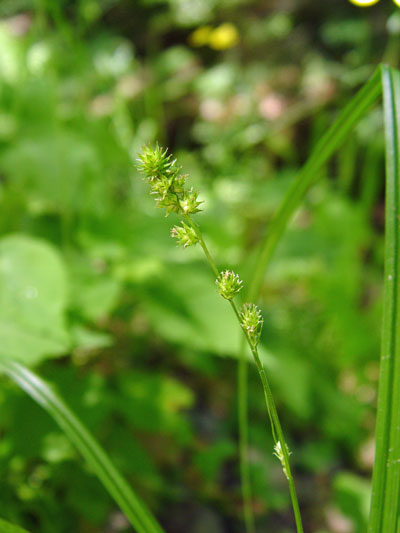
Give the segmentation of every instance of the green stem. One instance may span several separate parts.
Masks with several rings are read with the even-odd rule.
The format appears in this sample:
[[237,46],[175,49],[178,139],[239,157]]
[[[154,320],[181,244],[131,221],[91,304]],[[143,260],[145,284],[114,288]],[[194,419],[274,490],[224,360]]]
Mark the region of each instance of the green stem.
[[[280,422],[267,377],[256,346],[254,346],[246,332],[241,327],[251,351],[263,386],[266,405],[271,424],[272,433],[275,444],[280,443],[284,459],[284,464],[288,481],[292,505],[296,523],[297,533],[303,533],[303,529],[297,495],[293,477],[290,466],[290,459],[288,449]],[[214,273],[218,278],[220,274],[214,261],[206,245],[199,227],[191,218],[188,214],[184,217],[194,230],[199,240],[199,242]],[[230,300],[231,306],[240,324],[241,324],[239,313],[234,301]]]
[[288,447],[286,442],[284,436],[270,386],[263,365],[261,361],[256,347],[251,346],[250,340],[249,342],[260,378],[262,382],[267,408],[271,418],[273,427],[274,427],[273,433],[275,444],[280,443],[284,459],[285,472],[288,480],[290,495],[298,533],[303,533],[303,529],[301,517],[294,480],[290,466],[290,461]]
[[245,340],[243,337],[243,345],[240,350],[238,366],[238,399],[239,455],[241,487],[243,506],[243,513],[247,533],[255,533],[254,514],[252,508],[252,494],[249,463],[248,458],[248,417],[247,394],[248,368],[245,353]]
[[[265,376],[265,371],[263,370],[263,366],[259,357],[257,349],[253,344],[248,336],[244,330],[245,338],[249,346],[256,364],[258,370],[261,378],[260,369],[261,367]],[[271,428],[274,441],[275,445],[278,440],[276,434],[275,426],[270,403],[266,396],[266,403],[267,409],[271,424]],[[234,302],[230,301],[231,306],[240,324],[240,317],[236,306]],[[265,391],[263,377],[261,380],[264,388],[264,393]]]
[[[248,434],[247,389],[247,363],[244,351],[244,346],[241,347],[238,369],[238,380],[239,384],[238,397],[239,438],[239,458],[240,466],[241,488],[243,503],[243,511],[245,524],[247,533],[255,533],[255,529],[254,516],[252,508],[252,496],[249,465],[247,457],[248,453]],[[199,226],[194,222],[190,216],[184,216],[186,222],[194,229],[211,268],[218,279],[219,271],[208,249],[203,237]],[[239,319],[236,307],[233,305],[236,314]],[[244,344],[246,339],[243,339]]]
[[184,217],[185,219],[191,226],[195,231],[198,238],[201,246],[213,271],[217,278],[218,278],[220,274],[216,265],[210,253],[202,236],[202,235],[201,231],[199,227],[192,219],[189,215],[185,215]]

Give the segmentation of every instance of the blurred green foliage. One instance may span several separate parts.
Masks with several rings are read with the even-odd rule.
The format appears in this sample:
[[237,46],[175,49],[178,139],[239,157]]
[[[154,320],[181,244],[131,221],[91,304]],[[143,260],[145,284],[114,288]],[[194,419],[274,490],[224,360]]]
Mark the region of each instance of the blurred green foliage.
[[[159,141],[173,150],[205,202],[199,221],[221,268],[232,267],[246,280],[256,244],[300,166],[339,108],[382,60],[398,64],[400,12],[388,1],[365,11],[345,3],[328,6],[313,2],[258,3],[250,0],[155,0],[1,1],[0,12],[0,354],[37,366],[91,429],[170,532],[242,532],[238,463],[235,364],[240,333],[227,305],[217,296],[214,283],[197,249],[179,250],[168,234],[177,219],[161,217],[135,167],[136,154],[144,144]],[[266,275],[261,302],[265,319],[261,349],[291,446],[307,531],[364,531],[371,469],[381,313],[383,145],[379,111],[364,120],[297,213]],[[97,481],[77,460],[76,451],[42,411],[3,379],[0,390],[0,517],[40,533],[126,531],[127,524]],[[287,531],[292,522],[286,487],[266,426],[262,390],[255,372],[250,372],[250,456],[256,518],[261,530]]]

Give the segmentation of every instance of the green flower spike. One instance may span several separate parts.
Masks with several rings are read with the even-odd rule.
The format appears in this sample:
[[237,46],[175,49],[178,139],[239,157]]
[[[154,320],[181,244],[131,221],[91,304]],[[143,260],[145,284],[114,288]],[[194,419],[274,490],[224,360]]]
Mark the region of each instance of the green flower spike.
[[183,215],[189,215],[194,214],[200,211],[199,206],[202,202],[198,201],[198,193],[192,189],[186,189],[185,184],[187,176],[181,173],[182,168],[176,164],[176,159],[172,159],[172,157],[167,151],[156,145],[156,148],[148,147],[144,147],[138,159],[139,163],[138,170],[143,173],[151,187],[151,194],[155,196],[156,203],[157,207],[166,208],[166,215],[173,212]]
[[217,275],[216,283],[221,296],[230,302],[244,332],[248,343],[251,348],[264,391],[267,409],[271,423],[275,444],[274,453],[281,462],[284,473],[289,480],[290,492],[298,533],[303,532],[299,507],[289,462],[289,451],[285,442],[277,411],[272,397],[264,367],[258,353],[257,348],[263,324],[263,320],[260,310],[253,304],[245,304],[239,312],[233,300],[242,288],[243,283],[237,274],[228,270],[219,273],[212,257],[201,234],[200,228],[192,220],[191,215],[197,213],[202,202],[198,201],[198,193],[191,188],[185,187],[186,177],[171,155],[156,144],[155,148],[145,147],[139,158],[140,165],[139,169],[145,176],[151,188],[151,192],[155,197],[157,207],[165,207],[168,214],[173,211],[182,217],[183,221],[172,229],[171,234],[184,248],[195,244],[199,242],[212,269]]
[[189,246],[195,245],[195,244],[200,241],[194,229],[182,221],[180,226],[174,226],[171,231],[171,236],[177,239],[179,245],[183,246],[185,248]]
[[231,301],[240,291],[243,285],[243,281],[239,278],[238,274],[236,274],[232,271],[227,270],[219,274],[221,275],[217,278],[216,283],[218,288],[218,292],[226,299]]
[[263,324],[263,318],[260,309],[254,304],[247,303],[243,305],[242,309],[239,314],[241,325],[248,337],[253,346],[257,346],[259,341]]
[[[281,463],[283,470],[284,473],[287,479],[289,479],[287,469],[286,463],[282,448],[281,443],[279,440],[275,445],[273,454],[276,456]],[[286,448],[289,456],[290,454],[291,456],[292,451],[291,453],[285,443]]]

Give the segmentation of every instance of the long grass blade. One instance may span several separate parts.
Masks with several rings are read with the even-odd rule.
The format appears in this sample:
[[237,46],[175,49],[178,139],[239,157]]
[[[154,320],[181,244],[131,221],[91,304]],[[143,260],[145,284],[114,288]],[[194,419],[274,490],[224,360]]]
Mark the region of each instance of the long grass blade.
[[318,177],[318,172],[340,146],[354,127],[381,95],[381,72],[379,67],[370,79],[353,98],[340,114],[336,120],[317,144],[312,154],[300,171],[297,177],[288,191],[281,205],[268,228],[261,243],[257,260],[251,277],[248,300],[253,301],[257,296],[261,286],[265,271],[274,251],[282,236],[292,215],[301,203],[306,193]]
[[386,66],[382,68],[382,77],[386,150],[385,264],[383,329],[382,334],[378,406],[376,433],[376,456],[374,468],[369,533],[394,533],[399,531],[400,523],[400,230],[399,226],[400,222],[400,73]]
[[0,359],[0,369],[18,385],[35,401],[48,412],[60,427],[76,446],[91,467],[106,489],[122,510],[134,528],[139,533],[163,533],[162,529],[145,505],[136,495],[112,463],[106,453],[81,422],[50,386],[34,373],[19,363],[4,359]]

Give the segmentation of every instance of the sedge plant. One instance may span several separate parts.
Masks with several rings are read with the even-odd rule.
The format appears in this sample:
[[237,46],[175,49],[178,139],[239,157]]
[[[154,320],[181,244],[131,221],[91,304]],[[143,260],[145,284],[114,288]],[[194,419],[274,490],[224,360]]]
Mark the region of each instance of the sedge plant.
[[166,209],[166,216],[173,212],[182,218],[181,224],[172,228],[171,235],[184,248],[198,244],[200,245],[215,276],[218,293],[229,303],[241,327],[252,354],[262,385],[274,443],[274,454],[281,463],[283,470],[288,482],[292,506],[297,529],[297,533],[303,533],[302,522],[294,480],[290,464],[290,457],[291,453],[286,442],[265,369],[258,351],[258,347],[263,323],[263,318],[260,310],[255,303],[245,303],[240,309],[235,302],[235,298],[243,288],[243,283],[238,274],[230,270],[219,271],[212,257],[206,244],[199,225],[192,218],[200,209],[201,202],[198,198],[198,192],[186,186],[187,176],[182,172],[182,168],[168,151],[158,146],[153,147],[149,146],[144,148],[138,159],[140,164],[138,168],[146,178],[151,188],[151,193],[155,198],[157,207]]
[[[386,162],[386,220],[384,313],[376,436],[377,442],[368,533],[398,533],[400,526],[400,346],[398,333],[400,325],[400,226],[400,72],[382,65],[342,111],[336,120],[322,137],[285,196],[260,244],[258,257],[251,276],[246,299],[251,302],[257,301],[265,271],[293,214],[319,176],[319,170],[343,144],[355,126],[382,94],[385,130]],[[177,163],[166,151],[157,146],[155,149],[145,148],[141,156],[141,168],[148,180],[158,205],[181,216],[183,222],[172,229],[172,236],[184,247],[200,244],[216,277],[218,291],[230,304],[244,333],[243,339],[249,345],[262,382],[275,445],[274,453],[282,463],[283,470],[288,480],[298,531],[303,531],[290,463],[290,453],[285,440],[265,371],[258,353],[258,345],[263,321],[260,310],[254,303],[247,303],[239,310],[233,300],[243,288],[243,283],[236,274],[229,270],[219,272],[210,254],[198,225],[192,218],[201,208],[197,192],[186,187],[186,179]],[[2,353],[0,357],[0,372],[7,375],[52,417],[80,452],[111,496],[125,514],[134,530],[140,533],[162,533],[162,529],[145,504],[137,496],[111,461],[106,452],[57,393],[36,373]],[[246,359],[242,356],[239,360],[239,426],[241,438],[241,468],[247,533],[252,532],[251,494],[246,461],[247,438]],[[0,520],[0,529],[20,533],[20,528]]]

